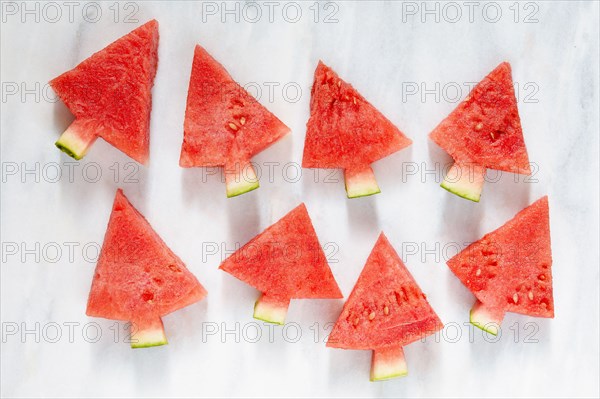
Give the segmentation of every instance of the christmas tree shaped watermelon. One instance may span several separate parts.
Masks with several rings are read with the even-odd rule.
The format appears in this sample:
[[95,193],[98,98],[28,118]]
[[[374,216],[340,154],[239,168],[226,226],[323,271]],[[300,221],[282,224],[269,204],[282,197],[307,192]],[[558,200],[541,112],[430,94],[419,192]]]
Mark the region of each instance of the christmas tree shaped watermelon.
[[184,136],[180,158],[180,167],[201,167],[224,166],[227,196],[231,197],[243,194],[259,187],[257,176],[250,162],[252,157],[262,151],[288,133],[291,130],[263,106],[242,87],[234,81],[225,68],[212,57],[198,44],[195,49],[189,86],[184,125]]
[[260,290],[262,294],[255,304],[254,317],[271,323],[284,324],[289,304],[291,299],[314,299],[343,298],[341,293],[328,265],[305,205],[301,204],[263,232],[254,238],[219,265],[221,269]]
[[307,123],[307,127],[302,166],[306,168],[336,168],[344,170],[346,192],[349,198],[353,198],[377,194],[380,190],[371,167],[372,163],[410,145],[411,141],[395,126],[349,84],[344,81],[329,67],[320,61],[315,71],[310,104],[310,117]]
[[512,79],[510,63],[504,62],[477,84],[463,102],[431,132],[430,138],[452,156],[455,162],[440,185],[445,189],[464,198],[477,202],[479,201],[487,168],[528,175],[531,173],[527,152],[523,136]]
[[470,320],[472,324],[492,334],[496,334],[506,312],[514,312],[539,317],[554,317],[553,291],[551,270],[552,262],[549,223],[548,197],[543,197],[517,214],[513,219],[469,246],[447,262],[451,270],[476,297],[477,301],[470,313]]
[[152,20],[112,43],[102,50],[94,54],[69,71],[64,73],[51,81],[50,85],[75,116],[75,120],[56,142],[57,147],[76,159],[81,159],[99,136],[135,160],[143,164],[147,163],[149,152],[149,139],[150,117],[152,101],[151,90],[156,72],[158,60],[157,52],[159,37],[157,20]]
[[407,367],[402,348],[441,329],[443,325],[427,301],[425,296],[383,232],[379,237],[354,288],[346,302],[327,342],[327,347],[358,350],[372,350],[371,381],[382,380],[407,375]]
[[116,194],[110,219],[99,259],[97,264],[87,305],[87,315],[131,322],[131,347],[136,348],[163,345],[167,343],[161,317],[167,314],[205,298],[206,291],[184,264],[167,246],[144,218],[131,204],[119,188]]

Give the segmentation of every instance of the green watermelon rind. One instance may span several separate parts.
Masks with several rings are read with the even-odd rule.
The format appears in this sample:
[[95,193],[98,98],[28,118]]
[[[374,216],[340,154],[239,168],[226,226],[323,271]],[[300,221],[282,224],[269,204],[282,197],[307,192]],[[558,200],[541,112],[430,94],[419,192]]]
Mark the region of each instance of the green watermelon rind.
[[55,143],[56,147],[69,156],[77,160],[81,160],[84,156],[87,151],[84,147],[82,150],[82,145],[78,141],[74,139],[70,140],[61,136]]
[[264,316],[260,316],[255,313],[253,317],[254,319],[270,323],[278,325],[285,325],[285,321],[283,321],[275,320],[274,317]]
[[376,182],[374,185],[367,183],[363,184],[365,185],[360,185],[358,189],[353,189],[355,190],[349,191],[347,184],[346,187],[347,197],[350,199],[359,198],[373,195],[382,193]]
[[395,372],[397,373],[392,372],[391,374],[380,375],[374,376],[373,375],[370,377],[370,381],[374,382],[379,381],[383,381],[401,377],[404,377],[408,375],[408,370],[401,372]]
[[475,202],[479,202],[480,198],[481,192],[477,193],[468,186],[459,185],[451,183],[445,181],[440,184],[440,186],[449,192],[458,196],[465,199]]
[[[374,382],[379,381],[383,381],[401,377],[404,377],[408,375],[408,369],[406,368],[405,370],[401,371],[390,371],[386,373],[374,375],[373,372],[370,376],[370,381]],[[390,367],[391,370],[394,367]]]
[[260,187],[258,180],[256,181],[242,181],[227,185],[226,188],[227,198],[230,198],[238,196],[254,190]]
[[77,160],[81,160],[82,159],[84,155],[79,155],[82,154],[76,151],[71,149],[73,147],[72,146],[63,142],[59,141],[55,142],[55,146],[63,152],[67,154],[69,156]]
[[169,343],[168,342],[163,328],[153,328],[139,331],[132,335],[131,340],[131,348],[135,349],[152,347],[165,345]]

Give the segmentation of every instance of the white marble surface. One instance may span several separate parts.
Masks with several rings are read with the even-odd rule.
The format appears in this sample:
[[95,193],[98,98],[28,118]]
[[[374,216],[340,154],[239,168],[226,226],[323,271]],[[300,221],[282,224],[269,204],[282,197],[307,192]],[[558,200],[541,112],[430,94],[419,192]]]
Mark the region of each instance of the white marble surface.
[[[321,9],[317,24],[309,1],[301,4],[302,16],[295,24],[282,18],[283,4],[275,7],[272,24],[264,3],[260,21],[252,24],[253,10],[238,22],[204,14],[201,2],[137,2],[139,23],[155,17],[160,23],[159,67],[155,83],[150,165],[127,182],[125,174],[134,170],[129,159],[99,140],[84,161],[73,164],[52,145],[72,116],[41,86],[38,99],[22,90],[46,82],[138,25],[122,22],[129,9],[120,3],[119,21],[115,24],[113,2],[100,3],[103,15],[94,23],[93,7],[85,20],[82,16],[83,3],[75,6],[71,23],[67,6],[58,2],[62,16],[40,3],[40,20],[3,2],[1,50],[2,110],[1,133],[2,178],[1,211],[2,254],[1,283],[2,352],[1,394],[6,397],[63,396],[373,396],[380,397],[517,396],[598,396],[599,353],[598,150],[599,7],[596,1],[518,3],[519,15],[516,23],[513,2],[499,2],[503,17],[494,24],[495,6],[477,5],[470,23],[468,5],[457,3],[463,16],[454,24],[455,9],[440,6],[440,21],[422,11],[422,2],[336,2],[338,23],[322,23],[323,16],[336,8]],[[292,301],[287,340],[293,340],[298,325],[303,335],[297,343],[286,342],[278,326],[270,343],[268,328],[250,318],[257,291],[217,269],[222,253],[210,254],[211,242],[228,249],[245,242],[301,200],[306,202],[322,244],[328,243],[331,266],[344,294],[348,295],[379,232],[383,229],[404,259],[442,320],[449,326],[459,326],[462,336],[453,343],[457,328],[447,327],[446,340],[418,342],[406,348],[410,372],[407,378],[380,383],[368,382],[370,353],[327,349],[322,341],[326,323],[336,320],[342,301]],[[85,317],[85,305],[94,267],[95,249],[102,241],[116,187],[120,187],[210,292],[206,300],[164,318],[170,345],[146,350],[132,350],[122,340],[114,343],[112,321]],[[203,171],[178,168],[186,93],[194,44],[201,43],[242,83],[256,82],[262,89],[261,101],[292,128],[293,133],[255,159],[266,174],[266,162],[277,162],[272,182],[263,176],[260,190],[227,201],[224,186],[215,175],[202,184]],[[480,237],[544,194],[550,197],[556,319],[546,320],[508,314],[500,342],[489,343],[477,332],[471,342],[465,325],[474,298],[446,268],[443,257],[453,254],[456,247]],[[538,166],[534,183],[506,174],[498,182],[486,184],[481,203],[475,204],[446,193],[424,169],[448,162],[448,157],[427,139],[428,132],[456,105],[455,96],[466,97],[466,83],[477,81],[504,59],[510,61],[519,87],[519,106],[530,159]],[[283,164],[301,161],[312,74],[319,57],[336,70],[415,141],[413,146],[373,165],[383,194],[353,201],[346,200],[342,183],[313,182],[314,172],[304,169],[301,181],[293,182],[295,166],[288,167],[285,180]],[[299,102],[286,101],[280,88],[290,82],[303,88]],[[526,322],[537,323],[536,343],[525,342]],[[88,325],[88,341],[95,336],[94,321],[104,334],[97,343],[86,342],[81,330]],[[220,336],[224,328],[232,329],[240,322],[240,343],[234,334]],[[437,81],[445,93],[422,96],[423,88],[434,89]],[[268,97],[267,82],[278,82],[272,102]],[[315,342],[313,324],[319,322],[320,342]],[[534,11],[537,22],[523,23],[526,16]],[[39,322],[40,337],[22,332],[35,329]],[[253,344],[257,326],[261,326],[262,338]],[[68,323],[77,323],[70,343]],[[508,328],[518,322],[519,338]],[[103,172],[97,183],[93,181],[97,167]],[[288,19],[294,19],[293,5],[287,7]],[[63,335],[53,344],[58,325]],[[205,334],[216,325],[217,335]],[[26,172],[37,167],[39,176]]]

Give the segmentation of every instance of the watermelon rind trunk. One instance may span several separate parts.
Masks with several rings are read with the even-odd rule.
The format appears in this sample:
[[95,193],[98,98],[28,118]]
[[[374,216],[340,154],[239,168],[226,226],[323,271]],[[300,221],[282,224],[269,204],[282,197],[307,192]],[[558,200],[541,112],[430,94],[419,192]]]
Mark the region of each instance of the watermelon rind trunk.
[[441,184],[441,187],[458,196],[475,202],[479,202],[485,179],[486,168],[475,164],[463,164],[455,163],[449,170]]
[[407,365],[402,347],[394,347],[392,348],[379,349],[373,350],[372,357],[370,379],[372,381],[381,381],[406,376],[408,373]]
[[505,314],[505,310],[489,307],[488,307],[478,300],[470,311],[470,323],[484,331],[495,336],[497,336],[500,329],[500,326]]
[[77,160],[80,160],[84,157],[91,146],[97,138],[96,134],[85,129],[84,125],[81,121],[75,120],[59,138],[55,143],[56,147],[71,157]]
[[381,192],[372,169],[370,166],[365,168],[357,170],[349,169],[344,169],[345,186],[348,199],[356,198],[368,196],[380,193]]
[[269,297],[264,294],[262,294],[255,304],[253,317],[259,320],[280,325],[284,325],[290,301],[290,299],[277,299]]
[[168,344],[162,320],[159,318],[150,322],[132,322],[131,327],[132,330],[131,335],[131,348],[145,348],[164,345]]
[[242,166],[238,164],[230,167],[226,165],[225,168],[226,190],[227,197],[230,198],[241,195],[259,188],[259,182],[254,169],[251,163],[247,163]]

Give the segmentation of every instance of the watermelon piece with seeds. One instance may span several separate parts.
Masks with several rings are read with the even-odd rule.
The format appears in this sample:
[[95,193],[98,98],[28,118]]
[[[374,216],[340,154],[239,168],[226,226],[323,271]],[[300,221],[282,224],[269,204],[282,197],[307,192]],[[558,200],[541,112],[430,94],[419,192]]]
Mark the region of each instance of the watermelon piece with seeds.
[[74,68],[50,81],[50,85],[75,116],[75,120],[61,136],[55,144],[59,149],[78,160],[84,157],[89,149],[99,136],[138,162],[146,164],[149,156],[150,118],[152,99],[151,90],[157,69],[159,32],[157,20],[152,20],[112,43],[102,50],[89,57]]
[[450,269],[475,296],[477,300],[470,313],[470,320],[472,324],[492,334],[496,335],[506,312],[513,312],[538,317],[554,318],[554,310],[552,276],[551,270],[552,262],[549,221],[548,197],[543,197],[519,213],[504,225],[473,243],[447,262]]
[[184,137],[180,157],[180,167],[201,167],[224,166],[227,197],[233,197],[251,191],[260,186],[254,169],[251,163],[251,158],[274,143],[290,131],[288,127],[262,105],[231,77],[222,65],[198,44],[195,48],[188,93],[184,125]]
[[163,345],[167,343],[161,317],[167,314],[201,300],[206,296],[206,291],[181,260],[166,245],[146,220],[132,205],[119,188],[116,194],[108,226],[96,268],[88,301],[86,315],[131,322],[131,348],[139,348]]
[[344,170],[346,192],[349,199],[376,194],[381,192],[370,164],[410,145],[411,141],[390,121],[351,86],[340,78],[331,68],[319,61],[315,74],[311,93],[310,116],[308,122],[302,164],[306,168],[336,168]]
[[262,294],[255,304],[254,317],[261,320],[283,325],[291,299],[314,299],[343,298],[327,262],[305,205],[301,204],[250,241],[219,265],[220,269],[257,288]]
[[414,279],[384,234],[381,233],[328,339],[327,347],[358,350],[372,350],[371,381],[385,380],[406,375],[408,371],[402,348],[441,329],[443,325]]
[[441,185],[445,189],[457,195],[475,202],[479,201],[483,187],[486,169],[491,169],[527,175],[531,174],[528,156],[522,130],[514,89],[510,64],[504,61],[477,84],[462,103],[430,133],[430,138],[451,155],[455,162],[448,172]]

